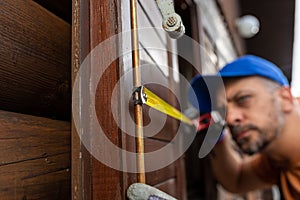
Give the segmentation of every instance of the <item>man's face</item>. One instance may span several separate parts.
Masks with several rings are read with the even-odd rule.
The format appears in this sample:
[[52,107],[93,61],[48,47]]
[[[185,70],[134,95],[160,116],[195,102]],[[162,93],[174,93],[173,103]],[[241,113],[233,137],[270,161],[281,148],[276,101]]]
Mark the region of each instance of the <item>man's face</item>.
[[254,76],[252,77],[245,77],[240,79],[236,79],[226,82],[225,88],[226,98],[226,102],[219,99],[219,104],[225,104],[227,113],[225,118],[233,138],[244,153],[252,154],[262,150],[265,147],[273,140],[274,140],[280,131],[284,121],[278,98],[276,87],[272,87],[269,81],[259,77]]

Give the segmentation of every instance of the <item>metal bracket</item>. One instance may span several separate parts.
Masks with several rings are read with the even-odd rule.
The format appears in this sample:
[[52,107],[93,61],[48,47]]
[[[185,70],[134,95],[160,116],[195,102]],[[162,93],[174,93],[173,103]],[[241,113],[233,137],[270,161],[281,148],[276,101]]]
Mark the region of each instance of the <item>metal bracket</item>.
[[145,104],[147,100],[147,95],[143,92],[144,86],[140,86],[138,87],[134,87],[132,95],[135,106],[136,105],[138,104],[141,105]]
[[158,7],[162,15],[163,19],[162,26],[165,31],[168,32],[169,36],[174,39],[177,39],[184,35],[185,31],[185,28],[182,22],[181,17],[177,14],[175,12],[173,0],[155,0]]

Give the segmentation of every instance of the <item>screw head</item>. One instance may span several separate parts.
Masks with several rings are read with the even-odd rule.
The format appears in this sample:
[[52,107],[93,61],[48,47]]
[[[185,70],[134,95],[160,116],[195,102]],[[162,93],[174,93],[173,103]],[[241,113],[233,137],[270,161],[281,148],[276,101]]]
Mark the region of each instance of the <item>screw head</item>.
[[172,16],[168,18],[166,22],[166,24],[170,27],[172,27],[176,25],[177,21],[177,19],[173,16]]

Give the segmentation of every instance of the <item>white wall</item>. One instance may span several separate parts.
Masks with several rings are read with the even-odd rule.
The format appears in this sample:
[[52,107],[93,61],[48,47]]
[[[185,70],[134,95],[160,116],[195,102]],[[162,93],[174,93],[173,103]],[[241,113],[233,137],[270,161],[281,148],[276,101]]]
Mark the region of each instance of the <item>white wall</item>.
[[300,34],[300,4],[299,0],[296,0],[295,15],[295,24],[294,41],[293,58],[292,77],[291,88],[292,86],[292,92],[296,97],[300,97]]

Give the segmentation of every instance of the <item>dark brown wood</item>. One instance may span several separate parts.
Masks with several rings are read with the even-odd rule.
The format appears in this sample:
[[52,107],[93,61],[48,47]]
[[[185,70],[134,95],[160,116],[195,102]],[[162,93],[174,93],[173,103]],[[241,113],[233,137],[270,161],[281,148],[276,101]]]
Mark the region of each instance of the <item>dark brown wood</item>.
[[[110,140],[117,146],[121,147],[119,131],[117,124],[114,122],[110,106],[106,106],[111,104],[111,93],[113,89],[114,83],[116,83],[117,77],[118,74],[114,70],[118,63],[113,63],[112,65],[102,77],[101,81],[99,82],[96,97],[96,108],[97,116],[102,127],[103,131]],[[97,200],[101,198],[108,199],[122,199],[122,188],[123,184],[122,177],[122,172],[113,169],[101,163],[97,159],[92,159],[91,165],[92,169],[91,173],[92,179],[92,189],[93,199]],[[114,157],[113,159],[121,160],[121,157]],[[100,148],[105,151],[106,147],[105,145]],[[106,152],[108,154],[111,152]],[[105,93],[102,92],[105,91]]]
[[13,113],[4,111],[0,111],[0,152],[1,150],[0,166],[7,165],[33,159],[55,155],[63,153],[68,153],[70,150],[70,122],[56,121],[38,117]]
[[[90,24],[89,20],[90,10],[90,1],[74,0],[72,3],[73,16],[72,19],[72,85],[80,69],[81,64],[88,55],[90,51]],[[74,122],[72,120],[72,179],[71,177],[72,183],[72,199],[77,199],[81,200],[86,199],[91,199],[92,194],[91,177],[91,173],[92,169],[90,163],[91,165],[91,155],[82,144],[75,126]]]
[[[95,98],[96,104],[95,106],[98,119],[104,132],[113,143],[120,147],[122,146],[120,142],[121,141],[120,132],[117,125],[114,121],[111,110],[111,98],[112,92],[119,78],[119,69],[118,60],[115,60],[109,67],[102,76],[98,85]],[[119,15],[121,11],[120,1],[112,1],[106,0],[102,1],[94,0],[90,0],[91,22],[90,30],[91,36],[90,40],[92,49],[108,38],[118,33],[121,29],[121,23]],[[92,176],[92,199],[98,200],[99,199],[121,199],[125,197],[122,194],[123,181],[122,180],[122,172],[113,169],[101,163],[97,160],[93,159],[91,164],[92,170],[91,174]],[[99,52],[101,59],[100,63],[104,62],[119,51],[119,47],[117,43],[115,43],[105,52]],[[121,157],[112,158],[121,160]]]
[[48,10],[64,20],[70,24],[71,24],[72,18],[72,0],[33,0],[38,3],[44,7]]
[[71,32],[70,25],[59,18],[33,1],[3,0],[0,3],[0,57],[1,61],[0,66],[0,109],[28,114],[36,115],[65,120],[70,120],[70,97],[70,36]]
[[176,180],[173,178],[160,183],[160,184],[155,185],[155,187],[168,194],[176,198],[179,198],[180,200],[179,195],[176,190]]
[[57,121],[45,118],[26,115],[4,111],[0,111],[0,151],[2,152],[0,158],[0,199],[62,199],[70,199],[70,128],[70,122]]
[[[88,53],[101,42],[117,33],[117,28],[120,24],[118,16],[120,6],[120,2],[106,1],[95,1],[79,1],[73,2],[73,7],[77,15],[73,20],[74,25],[73,34],[78,34],[73,39],[73,78],[79,70],[79,63],[83,62]],[[76,130],[74,128],[72,132],[74,144],[73,160],[72,165],[79,165],[71,176],[74,180],[72,186],[73,198],[82,199],[120,199],[124,197],[122,190],[122,173],[111,168],[101,163],[90,154],[94,152],[88,152],[79,140]],[[100,123],[104,131],[107,135],[116,145],[120,146],[119,130],[113,119],[110,109],[111,95],[114,85],[118,79],[118,61],[112,63],[110,67],[102,77],[97,89],[95,98],[96,100],[96,112]],[[117,46],[112,46],[105,52],[100,52],[100,63],[117,52]],[[98,120],[92,117],[91,120]]]
[[171,164],[161,169],[151,172],[146,173],[146,176],[147,184],[152,185],[156,185],[161,183],[168,179],[175,178],[176,176],[176,171],[175,165]]
[[[80,161],[81,155],[81,144],[79,136],[75,127],[73,119],[71,125],[71,164],[72,168],[71,175],[71,199],[81,199],[82,192],[81,177],[81,159]],[[71,64],[72,89],[77,74],[79,70],[81,62],[80,57],[80,37],[81,28],[80,23],[80,0],[73,0],[72,3],[72,57]]]

